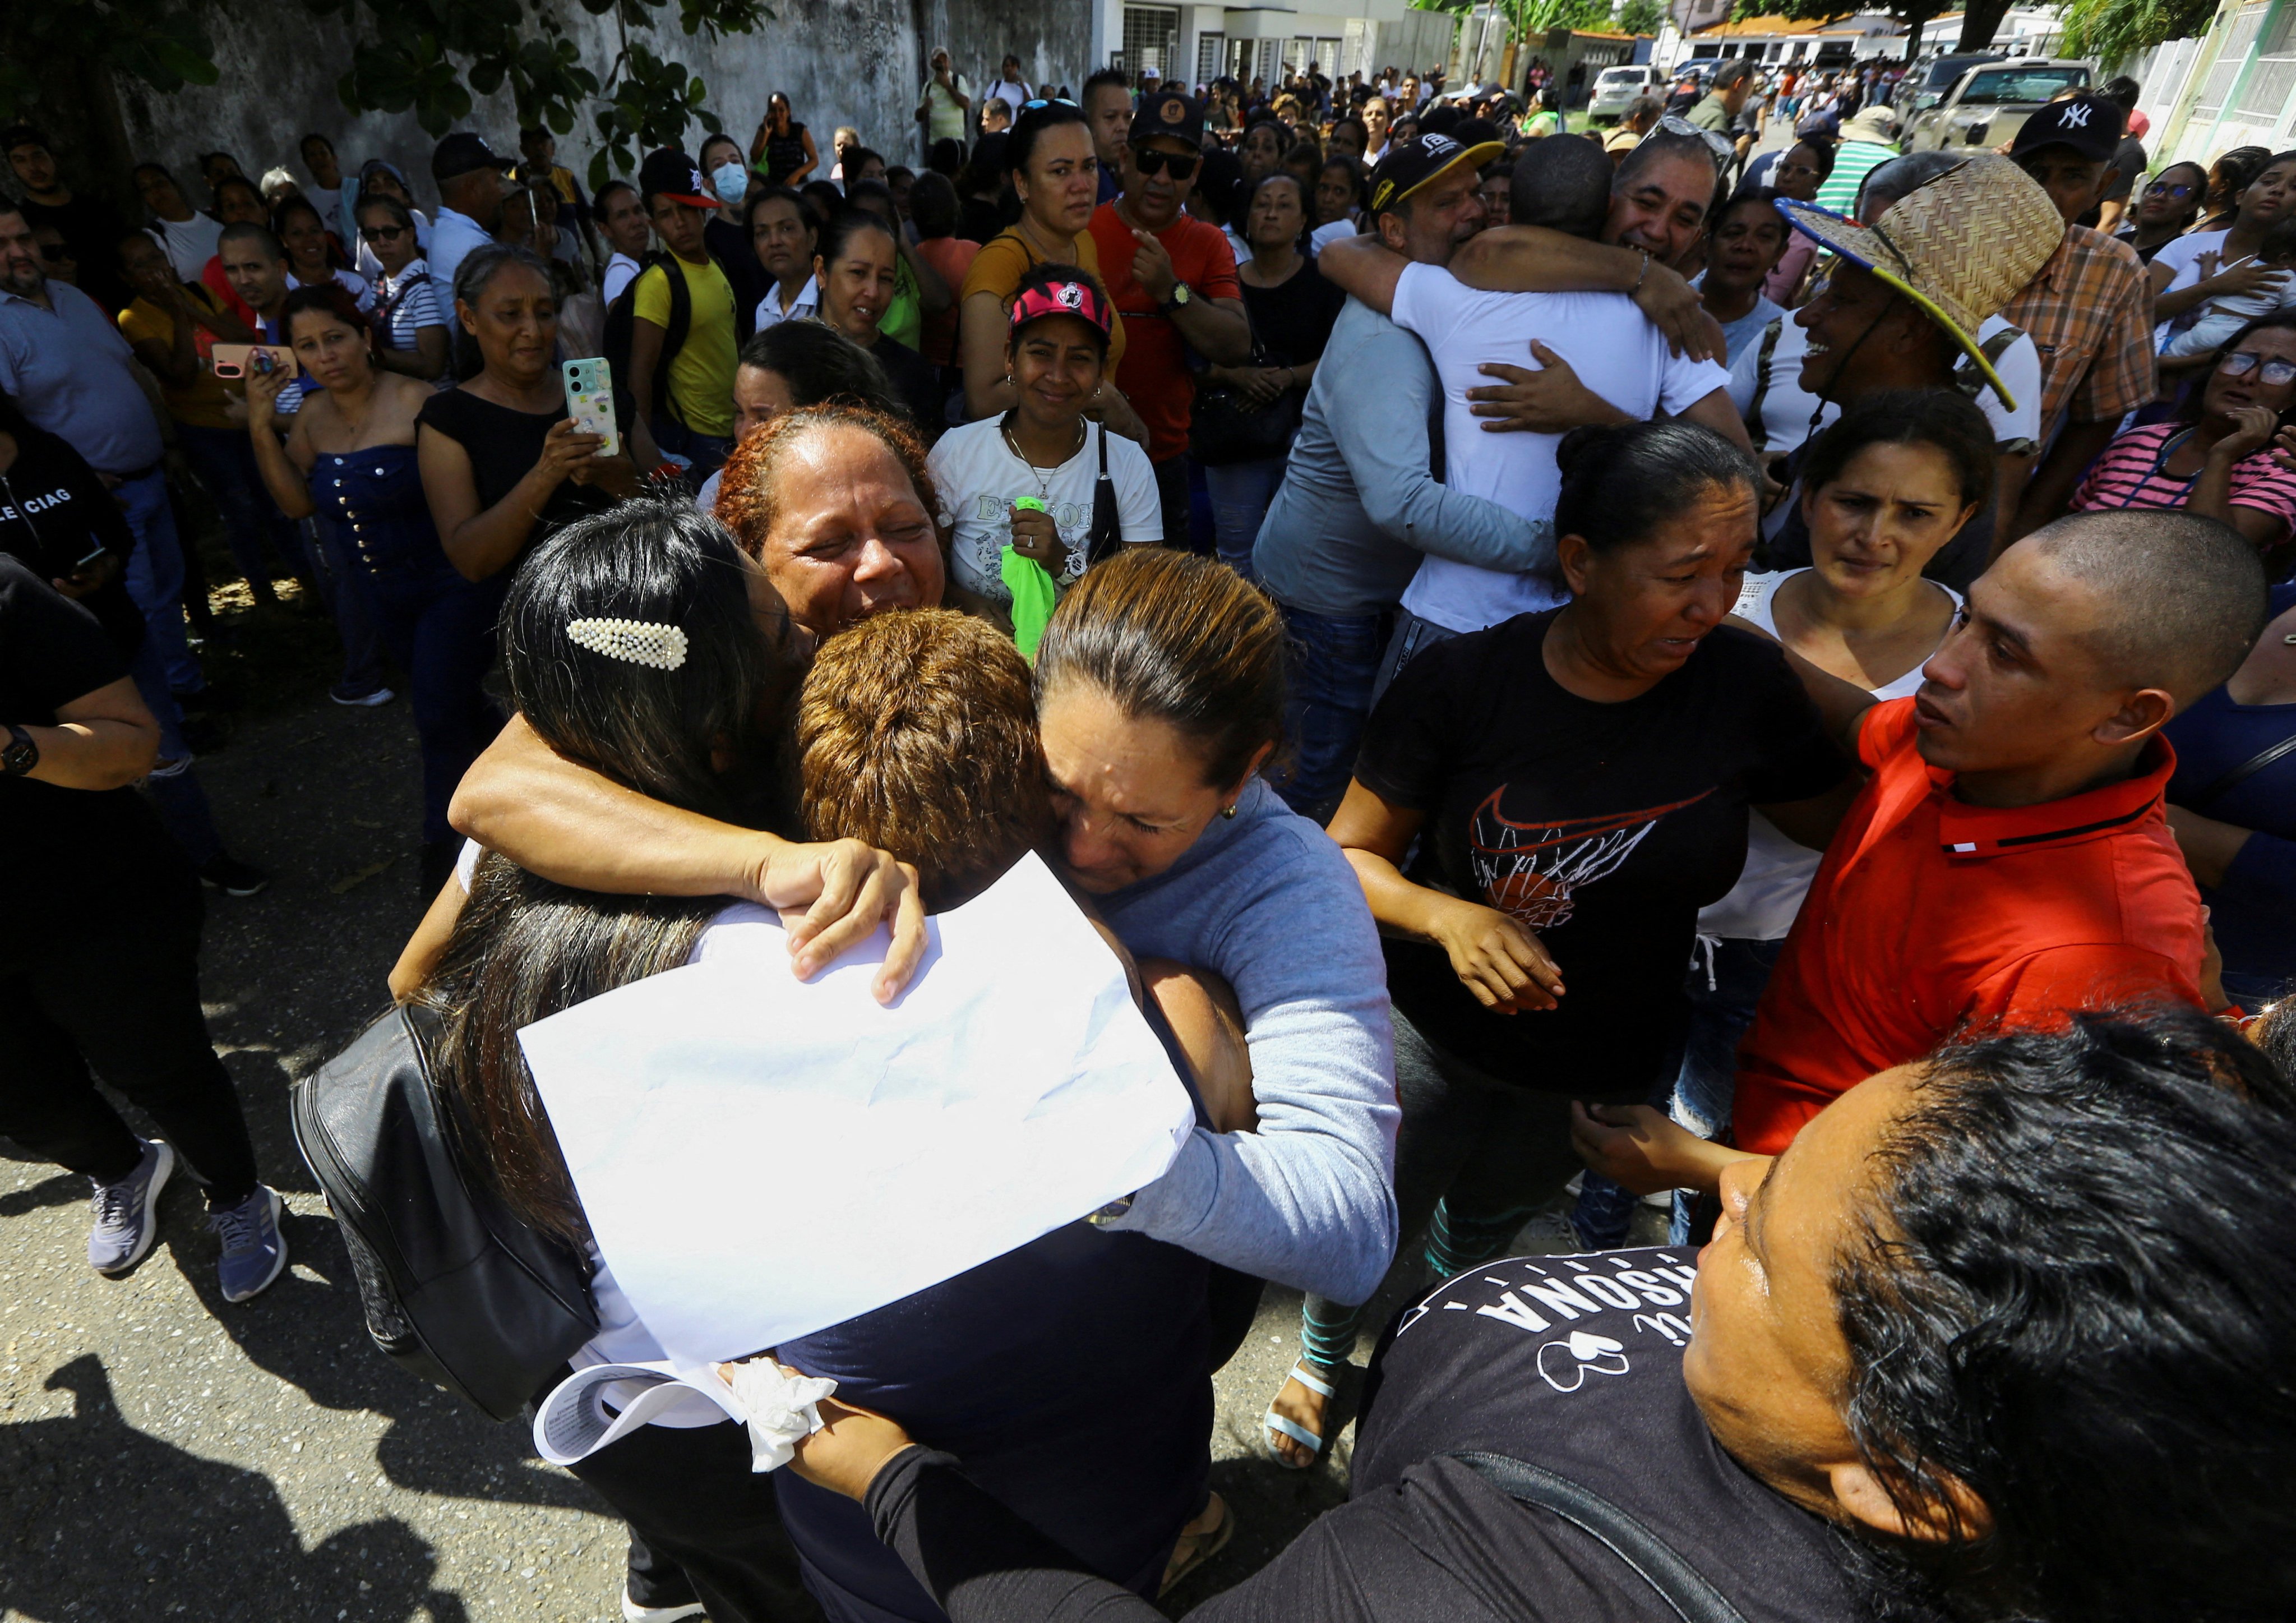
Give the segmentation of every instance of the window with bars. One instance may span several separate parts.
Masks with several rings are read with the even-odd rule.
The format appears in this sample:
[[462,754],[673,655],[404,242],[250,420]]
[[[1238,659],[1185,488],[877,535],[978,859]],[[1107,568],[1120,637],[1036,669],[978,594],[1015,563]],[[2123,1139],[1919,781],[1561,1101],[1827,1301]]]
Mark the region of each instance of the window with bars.
[[1196,74],[1197,83],[1208,86],[1226,70],[1226,35],[1220,31],[1199,34]]
[[2221,116],[2234,86],[2256,42],[2267,12],[2271,10],[2271,0],[2255,0],[2234,15],[2216,59],[2200,89],[2191,115],[2194,123],[2211,124]]
[[1123,12],[1123,48],[1126,69],[1136,77],[1152,68],[1162,78],[1175,67],[1173,58],[1178,30],[1178,11],[1175,8],[1127,5]]

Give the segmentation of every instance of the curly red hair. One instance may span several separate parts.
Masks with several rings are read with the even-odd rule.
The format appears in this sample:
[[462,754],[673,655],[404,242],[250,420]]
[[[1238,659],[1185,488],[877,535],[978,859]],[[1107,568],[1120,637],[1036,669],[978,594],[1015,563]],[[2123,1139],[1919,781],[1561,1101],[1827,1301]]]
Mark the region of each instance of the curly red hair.
[[915,434],[898,418],[872,408],[845,403],[824,403],[786,411],[738,443],[724,465],[713,515],[730,531],[744,552],[761,559],[764,544],[781,512],[776,488],[781,468],[792,447],[823,430],[843,426],[868,434],[888,449],[904,470],[933,524],[946,566],[951,542],[937,487],[928,469],[925,449]]

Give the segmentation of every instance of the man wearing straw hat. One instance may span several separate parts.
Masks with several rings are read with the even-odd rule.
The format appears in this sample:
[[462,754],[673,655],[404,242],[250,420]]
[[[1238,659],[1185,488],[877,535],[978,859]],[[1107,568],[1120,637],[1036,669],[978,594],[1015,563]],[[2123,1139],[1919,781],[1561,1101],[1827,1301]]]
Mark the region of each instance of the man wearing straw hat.
[[[1802,389],[1841,406],[1879,390],[1949,388],[1964,356],[2007,408],[2018,405],[1979,339],[1980,328],[2048,261],[2064,231],[2047,193],[2009,160],[1986,155],[1971,159],[1908,193],[1870,227],[1792,199],[1776,203],[1792,225],[1837,258],[1824,287],[1793,318],[1809,335],[1800,380]],[[1962,590],[1993,552],[1994,510],[1973,518],[1927,572]],[[1797,567],[1810,561],[1798,500],[1788,500],[1785,523],[1771,539],[1772,567]]]

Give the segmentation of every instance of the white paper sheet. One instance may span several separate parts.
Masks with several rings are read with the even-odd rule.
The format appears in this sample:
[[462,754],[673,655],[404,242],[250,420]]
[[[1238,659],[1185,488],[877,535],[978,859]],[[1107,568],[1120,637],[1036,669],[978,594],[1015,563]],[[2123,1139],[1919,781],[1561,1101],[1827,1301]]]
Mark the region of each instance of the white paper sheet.
[[1000,1256],[1162,1175],[1193,1127],[1193,1106],[1156,1037],[1131,1000],[1121,965],[1041,861],[1030,855],[978,899],[934,919],[924,968],[892,1009],[875,1003],[869,985],[889,943],[882,934],[805,985],[791,976],[781,927],[759,909],[745,922],[717,927],[699,962],[624,987],[521,1030],[521,1040],[603,1258],[675,1365],[737,1358],[875,1309]]

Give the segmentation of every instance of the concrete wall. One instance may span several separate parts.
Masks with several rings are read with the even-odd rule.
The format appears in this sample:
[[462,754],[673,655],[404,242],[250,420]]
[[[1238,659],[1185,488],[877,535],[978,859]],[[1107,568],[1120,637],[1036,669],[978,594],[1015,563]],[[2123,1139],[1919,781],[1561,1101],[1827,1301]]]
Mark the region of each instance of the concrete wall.
[[[1021,56],[1029,81],[1077,84],[1089,70],[1089,0],[772,0],[778,17],[753,34],[707,44],[677,32],[676,6],[667,7],[668,25],[645,38],[658,55],[683,62],[708,85],[710,106],[729,131],[746,143],[775,89],[790,95],[797,117],[813,130],[827,171],[832,129],[849,123],[894,162],[920,157],[913,112],[928,50],[946,44],[968,81],[986,83],[1007,49]],[[123,126],[133,155],[166,162],[196,193],[196,154],[217,148],[231,152],[251,177],[280,162],[302,174],[296,144],[313,129],[331,137],[347,172],[372,156],[399,164],[424,207],[434,202],[427,165],[433,141],[408,114],[348,114],[334,89],[349,63],[355,37],[340,17],[316,18],[294,0],[247,0],[210,12],[223,77],[218,84],[161,96],[130,80],[118,81]],[[564,0],[560,14],[591,70],[603,73],[618,47],[611,24]],[[517,119],[507,91],[479,102],[465,124],[514,155]],[[559,143],[560,161],[584,175],[593,150],[586,118]],[[689,152],[703,136],[698,123],[685,132]]]

